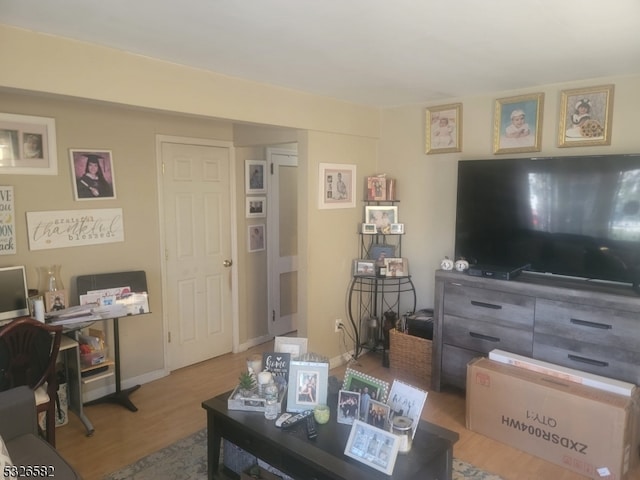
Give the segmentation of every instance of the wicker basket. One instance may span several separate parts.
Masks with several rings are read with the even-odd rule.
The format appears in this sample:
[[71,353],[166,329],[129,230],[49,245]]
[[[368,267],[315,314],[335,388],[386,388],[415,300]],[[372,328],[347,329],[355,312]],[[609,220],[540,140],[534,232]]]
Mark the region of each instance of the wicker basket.
[[431,379],[432,363],[432,341],[427,339],[407,334],[394,329],[389,330],[390,338],[389,365],[395,377],[420,388],[429,388]]

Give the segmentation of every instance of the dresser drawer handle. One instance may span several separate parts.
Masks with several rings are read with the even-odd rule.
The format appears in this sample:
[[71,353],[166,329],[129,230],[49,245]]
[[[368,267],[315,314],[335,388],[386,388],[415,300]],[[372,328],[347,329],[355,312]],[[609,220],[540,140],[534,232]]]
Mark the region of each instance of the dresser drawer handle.
[[482,334],[474,332],[469,332],[469,335],[474,338],[488,341],[493,342],[500,342],[500,338]]
[[494,304],[483,302],[472,300],[471,303],[472,305],[481,307],[486,308],[498,310],[502,309],[502,307],[503,306]]
[[584,363],[595,366],[604,367],[608,367],[610,363],[606,362],[592,359],[584,357],[568,354],[568,358],[571,360],[578,362]]
[[581,319],[571,318],[570,321],[571,323],[576,325],[599,329],[608,330],[612,329],[612,325],[605,324],[594,322],[582,320]]

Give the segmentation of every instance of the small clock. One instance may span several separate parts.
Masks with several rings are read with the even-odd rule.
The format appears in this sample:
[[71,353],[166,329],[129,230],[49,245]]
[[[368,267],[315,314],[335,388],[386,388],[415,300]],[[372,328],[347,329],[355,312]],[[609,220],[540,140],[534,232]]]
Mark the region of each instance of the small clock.
[[466,271],[469,267],[469,262],[462,258],[458,259],[455,263],[455,268],[458,272],[462,272]]
[[448,271],[453,270],[454,266],[454,264],[453,260],[449,259],[449,257],[445,257],[441,262],[441,264],[440,265],[443,270],[447,270]]

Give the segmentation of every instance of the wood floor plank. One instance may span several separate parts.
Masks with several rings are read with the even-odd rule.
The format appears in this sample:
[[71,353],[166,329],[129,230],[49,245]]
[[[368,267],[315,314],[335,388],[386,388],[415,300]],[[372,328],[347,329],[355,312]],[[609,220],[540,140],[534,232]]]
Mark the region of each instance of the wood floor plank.
[[[86,480],[98,480],[110,473],[205,427],[207,418],[200,402],[236,387],[237,376],[246,365],[246,358],[249,354],[272,350],[273,343],[269,342],[238,354],[229,354],[175,371],[169,376],[143,385],[131,398],[138,408],[139,412],[131,412],[118,405],[102,404],[86,407],[86,413],[96,428],[94,435],[87,438],[85,428],[74,414],[69,414],[69,423],[57,430],[57,447],[64,457],[75,466]],[[454,448],[454,456],[478,467],[502,476],[506,480],[576,480],[585,478],[560,467],[465,429],[465,400],[463,392],[451,391],[429,392],[422,418],[459,433],[461,438]],[[380,353],[368,353],[347,366],[388,381],[393,381],[391,370],[382,366]],[[331,370],[330,374],[342,380],[347,364]],[[640,478],[640,467],[637,476],[630,478]]]

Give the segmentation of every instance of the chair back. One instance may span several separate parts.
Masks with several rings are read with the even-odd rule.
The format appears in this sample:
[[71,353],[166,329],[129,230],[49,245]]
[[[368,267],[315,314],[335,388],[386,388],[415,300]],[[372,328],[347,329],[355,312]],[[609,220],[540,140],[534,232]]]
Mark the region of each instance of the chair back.
[[62,325],[53,326],[45,324],[28,317],[21,317],[0,328],[0,391],[25,385],[35,390],[48,381],[48,391],[51,399],[57,390],[56,371],[56,361],[60,346],[62,331]]

